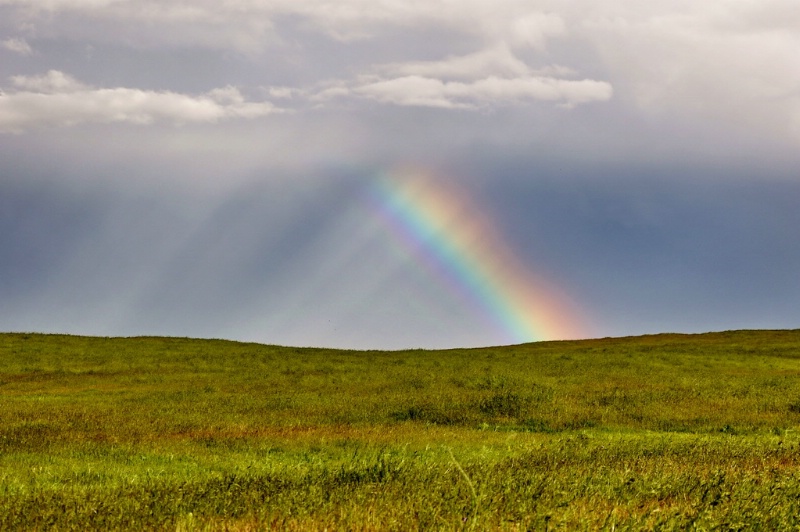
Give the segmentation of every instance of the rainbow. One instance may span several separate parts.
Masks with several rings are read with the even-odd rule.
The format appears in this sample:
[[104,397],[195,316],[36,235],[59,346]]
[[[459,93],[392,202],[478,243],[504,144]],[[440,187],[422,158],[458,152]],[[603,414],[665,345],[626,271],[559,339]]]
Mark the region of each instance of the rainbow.
[[441,178],[435,180],[421,171],[383,176],[374,182],[369,194],[372,208],[403,248],[475,311],[509,343],[519,343],[532,341],[577,338],[586,336],[567,298],[557,293],[552,284],[536,277],[525,268],[482,212],[460,188],[445,183]]

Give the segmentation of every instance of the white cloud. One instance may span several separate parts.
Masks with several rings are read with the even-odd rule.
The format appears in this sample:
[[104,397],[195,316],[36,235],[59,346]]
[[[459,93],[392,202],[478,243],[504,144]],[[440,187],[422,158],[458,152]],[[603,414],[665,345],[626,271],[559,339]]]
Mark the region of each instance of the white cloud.
[[79,82],[73,78],[57,70],[50,70],[46,74],[39,76],[11,76],[12,83],[19,89],[46,94],[69,93],[88,90],[87,86]]
[[419,76],[406,76],[404,77],[374,82],[355,88],[354,93],[384,103],[389,103],[398,105],[449,108],[467,108],[471,107],[468,103],[458,102],[454,93],[466,86],[462,83],[451,83],[447,84],[437,79],[427,78]]
[[136,124],[150,124],[156,122],[166,122],[176,124],[214,122],[226,119],[241,118],[254,118],[267,115],[278,111],[270,102],[246,102],[237,88],[227,87],[197,96],[166,91],[160,92],[128,88],[93,88],[85,85],[59,71],[50,71],[46,75],[36,77],[16,76],[12,78],[14,86],[21,90],[10,92],[0,91],[0,132],[20,132],[31,128],[69,126],[84,123],[107,123],[120,122]]
[[3,40],[0,44],[4,48],[13,52],[17,53],[21,55],[28,56],[33,54],[33,50],[29,44],[23,39],[19,38],[10,38]]
[[510,25],[509,39],[511,43],[517,46],[529,46],[538,49],[543,49],[550,38],[563,35],[566,31],[566,27],[563,19],[556,14],[550,13],[533,12],[513,19]]
[[800,126],[800,53],[800,11],[793,1],[790,6],[785,0],[697,2],[677,3],[668,7],[629,0],[606,6],[589,7],[580,15],[580,32],[591,43],[616,86],[625,92],[640,112],[657,115],[684,122],[698,120],[721,124],[726,128],[734,127],[775,138],[789,138]]
[[323,88],[310,96],[310,100],[313,102],[323,103],[331,99],[349,96],[352,94],[352,89],[348,87],[346,83],[339,81],[333,81],[331,82],[323,83]]
[[523,77],[510,79],[506,78],[490,77],[467,83],[463,82],[446,82],[436,79],[419,76],[407,76],[398,78],[373,82],[354,88],[353,93],[388,104],[449,108],[467,108],[486,107],[530,100],[539,100],[560,102],[567,106],[571,106],[592,101],[604,101],[610,99],[613,93],[611,85],[605,82],[590,80],[566,80],[544,77]]
[[279,86],[274,86],[266,89],[268,94],[273,98],[280,99],[291,99],[299,95],[299,90],[291,87]]
[[383,65],[378,69],[397,76],[420,76],[450,79],[472,79],[492,75],[512,77],[529,74],[531,70],[525,63],[514,56],[507,46],[499,45],[491,48],[474,53],[460,56],[450,56],[443,60],[437,61],[416,61]]
[[228,86],[211,90],[207,93],[210,98],[221,104],[227,104],[240,105],[245,103],[245,99],[238,88],[228,85]]
[[387,104],[455,109],[475,109],[523,103],[527,101],[552,101],[568,108],[586,102],[610,100],[613,92],[611,84],[605,81],[560,79],[565,76],[573,77],[577,72],[557,64],[534,70],[517,57],[506,44],[497,44],[478,52],[459,56],[451,55],[442,60],[389,63],[373,67],[373,73],[361,75],[350,81],[333,81],[325,83],[312,96],[312,100],[321,101],[352,96],[365,98]]

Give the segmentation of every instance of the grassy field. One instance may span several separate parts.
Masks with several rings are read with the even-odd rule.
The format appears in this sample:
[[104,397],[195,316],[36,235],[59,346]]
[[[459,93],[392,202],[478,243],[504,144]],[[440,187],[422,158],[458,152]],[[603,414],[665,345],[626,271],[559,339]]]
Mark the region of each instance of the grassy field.
[[219,341],[161,338],[114,339],[24,334],[0,334],[0,530],[166,529],[171,530],[357,530],[736,529],[797,530],[800,522],[800,331],[738,331],[699,335],[669,335],[532,344],[471,350],[374,352],[290,348]]

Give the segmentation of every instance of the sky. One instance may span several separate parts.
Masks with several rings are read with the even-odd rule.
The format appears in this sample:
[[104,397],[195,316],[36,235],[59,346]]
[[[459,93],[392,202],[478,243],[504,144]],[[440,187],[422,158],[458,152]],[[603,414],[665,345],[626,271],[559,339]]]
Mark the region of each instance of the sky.
[[0,0],[0,330],[118,336],[158,335],[218,338],[286,345],[374,349],[470,347],[547,340],[739,329],[796,329],[800,321],[800,16],[795,0],[540,0],[215,0]]

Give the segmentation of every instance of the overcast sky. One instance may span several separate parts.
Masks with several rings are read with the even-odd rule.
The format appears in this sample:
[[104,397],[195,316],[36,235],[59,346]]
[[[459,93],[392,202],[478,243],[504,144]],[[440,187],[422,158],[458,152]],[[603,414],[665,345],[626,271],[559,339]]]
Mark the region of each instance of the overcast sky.
[[404,243],[370,201],[377,182],[421,180],[432,190],[451,190],[458,228],[476,223],[534,285],[555,294],[552,314],[571,322],[570,334],[542,325],[538,339],[757,328],[797,328],[800,321],[800,15],[796,0],[715,0],[711,1],[565,0],[302,0],[0,0],[0,330],[110,335],[163,335],[225,338],[282,344],[364,348],[490,346],[518,340],[487,318],[481,300],[423,259],[426,252]]

